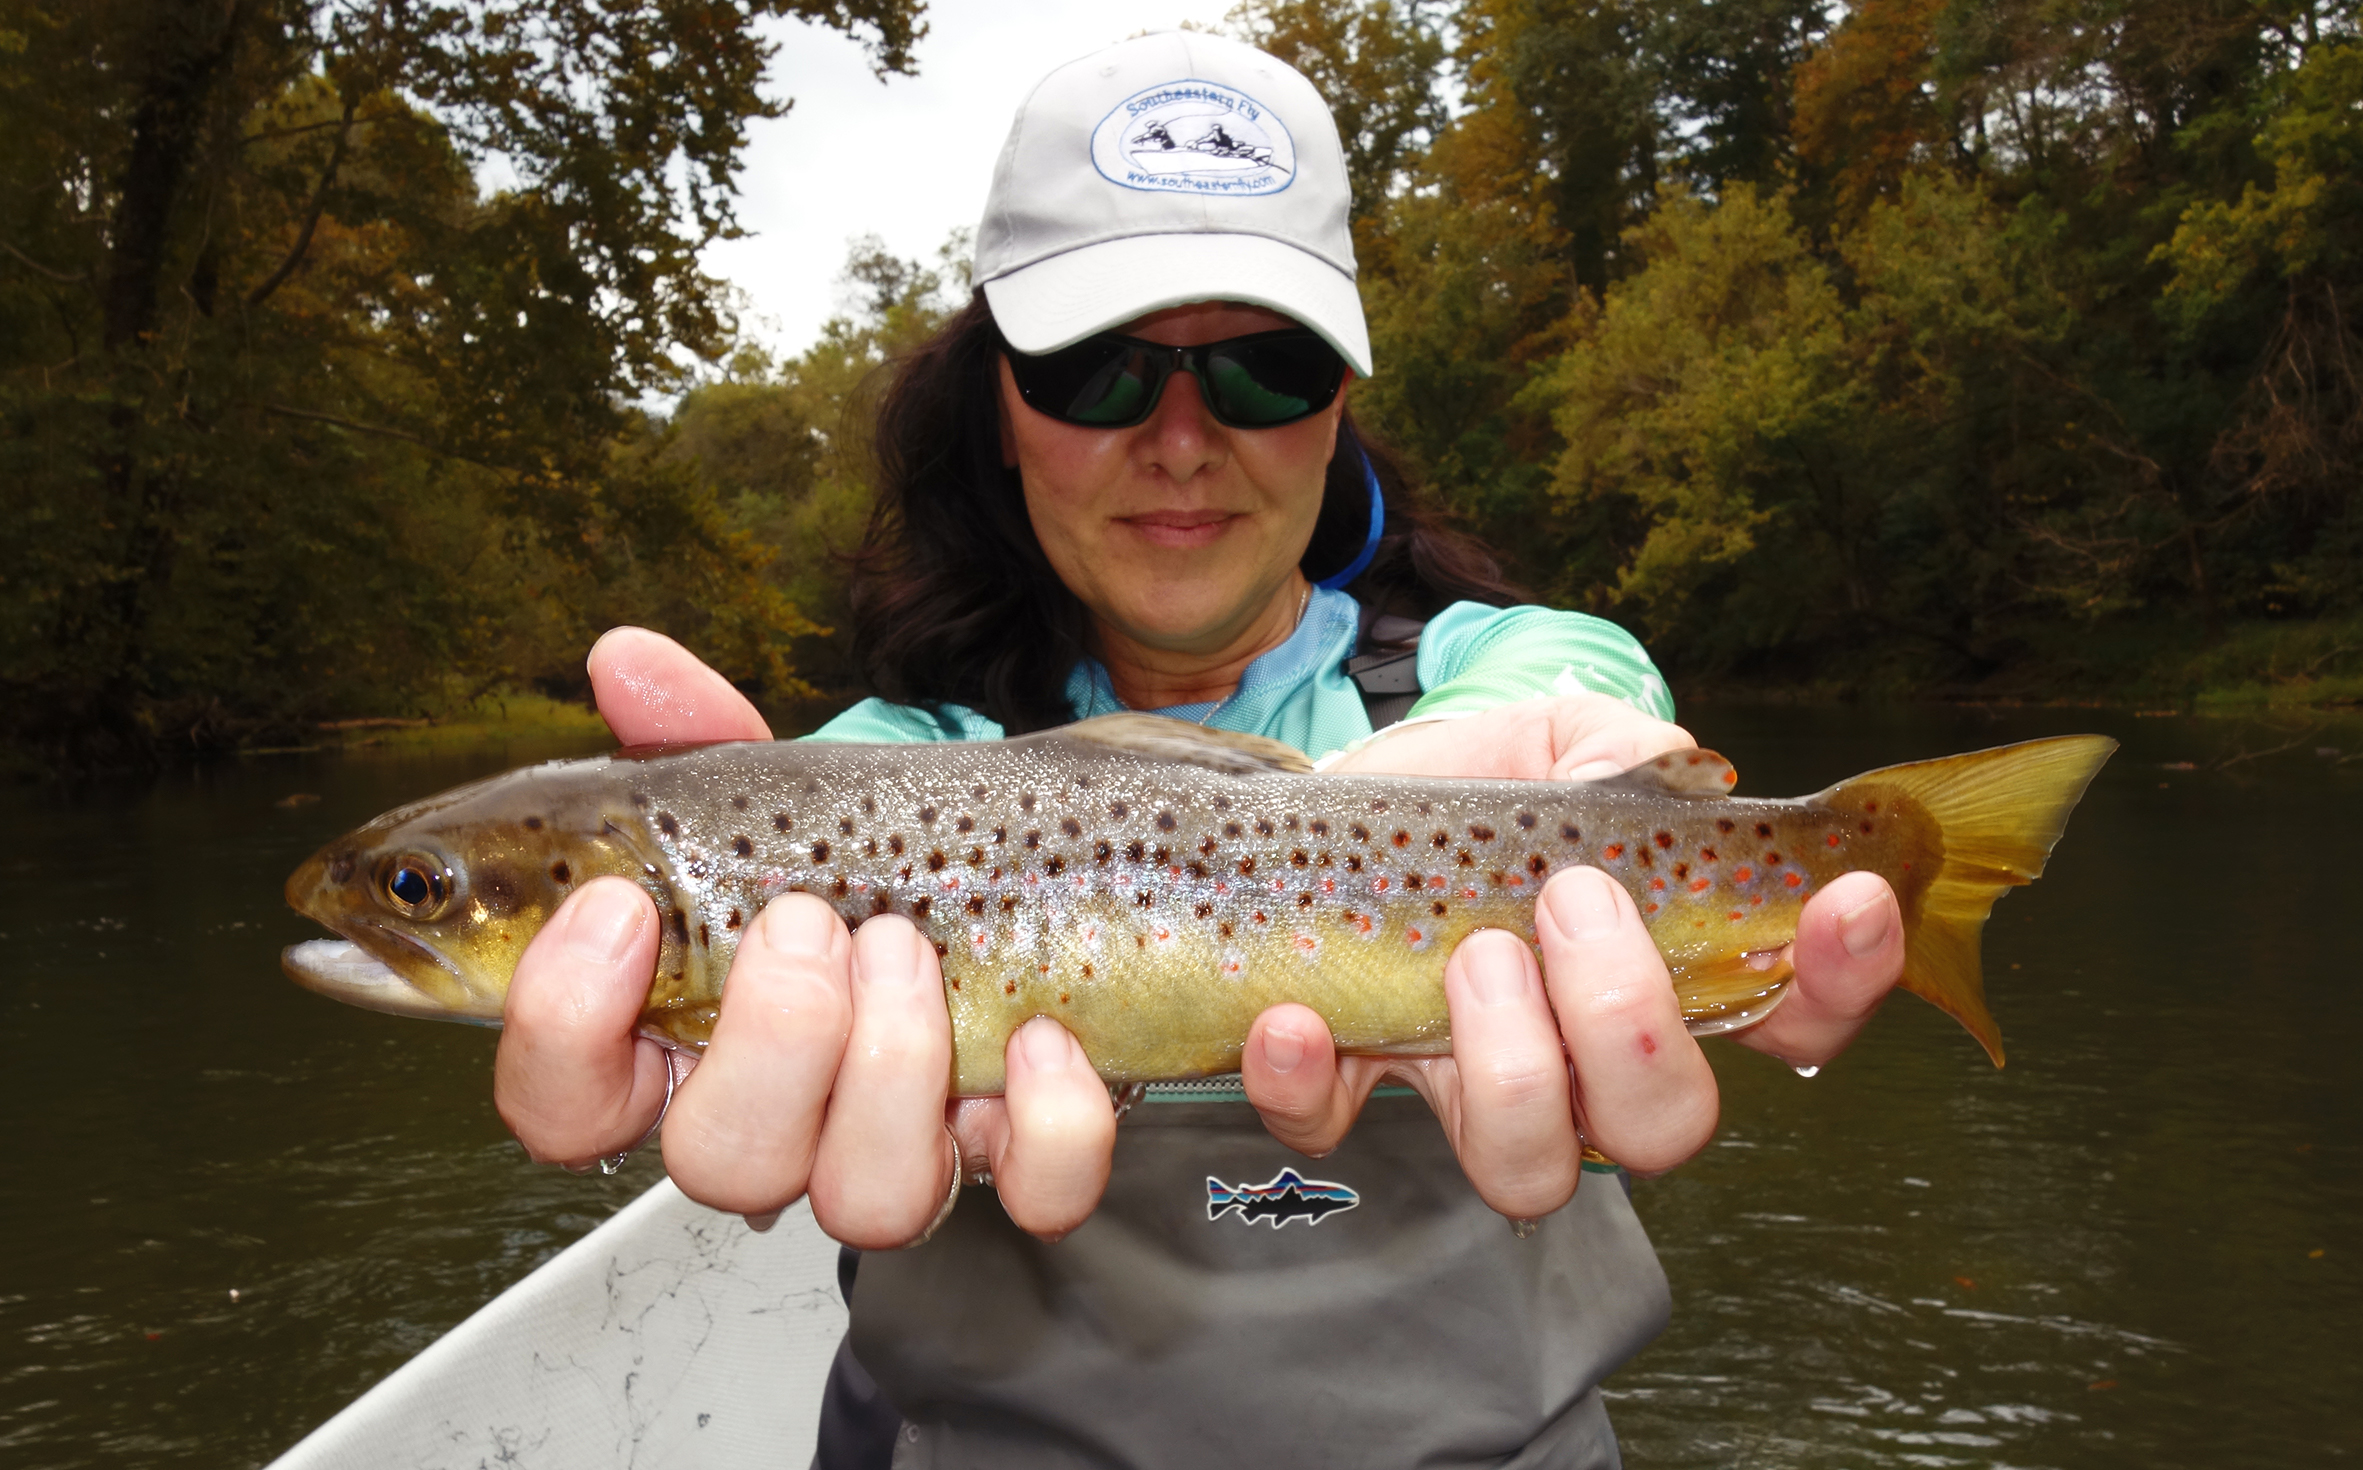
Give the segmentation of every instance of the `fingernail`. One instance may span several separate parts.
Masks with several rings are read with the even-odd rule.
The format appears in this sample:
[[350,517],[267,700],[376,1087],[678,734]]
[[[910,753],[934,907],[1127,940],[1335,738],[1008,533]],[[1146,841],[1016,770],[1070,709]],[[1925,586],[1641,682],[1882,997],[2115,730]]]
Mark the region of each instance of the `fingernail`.
[[1885,942],[1892,928],[1892,909],[1885,895],[1879,895],[1838,918],[1837,927],[1841,942],[1850,954],[1860,957],[1869,955]]
[[1030,1066],[1046,1071],[1063,1069],[1071,1063],[1073,1044],[1067,1032],[1057,1023],[1045,1017],[1037,1017],[1022,1028],[1020,1035],[1023,1052]]
[[783,1212],[777,1210],[755,1214],[749,1214],[743,1217],[750,1229],[757,1233],[766,1233],[776,1225]]
[[1274,1073],[1285,1074],[1293,1072],[1303,1059],[1306,1049],[1305,1038],[1293,1029],[1276,1027],[1265,1032],[1263,1049],[1266,1064]]
[[1601,938],[1614,933],[1621,927],[1623,912],[1613,880],[1597,869],[1577,868],[1566,881],[1554,884],[1549,890],[1553,918],[1564,935],[1577,940]]
[[817,901],[776,903],[764,911],[767,944],[775,950],[813,955],[824,955],[830,947],[838,920],[831,911]]
[[612,964],[620,960],[647,920],[647,908],[636,895],[615,885],[603,885],[574,909],[566,937],[566,948],[574,958],[589,964]]
[[1607,779],[1622,774],[1625,768],[1617,763],[1609,760],[1594,760],[1582,764],[1570,770],[1567,779],[1579,782],[1589,782]]
[[1496,953],[1482,951],[1469,957],[1466,971],[1471,991],[1479,1002],[1490,1007],[1520,1001],[1530,992],[1529,976],[1515,953],[1505,947],[1488,945],[1484,951],[1500,950]]

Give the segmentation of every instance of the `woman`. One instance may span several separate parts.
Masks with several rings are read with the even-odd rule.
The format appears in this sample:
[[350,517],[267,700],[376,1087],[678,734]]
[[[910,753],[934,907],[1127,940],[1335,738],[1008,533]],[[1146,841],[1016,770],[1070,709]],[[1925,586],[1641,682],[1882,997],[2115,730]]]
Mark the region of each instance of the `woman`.
[[[630,1147],[660,1118],[666,1168],[691,1197],[762,1223],[806,1195],[827,1232],[863,1252],[840,1391],[873,1374],[901,1424],[895,1464],[1150,1464],[1181,1460],[1609,1464],[1616,1458],[1596,1384],[1663,1324],[1665,1283],[1614,1180],[1584,1182],[1586,1146],[1643,1173],[1673,1167],[1707,1142],[1717,1113],[1713,1074],[1683,1029],[1664,965],[1623,890],[1591,868],[1554,874],[1536,909],[1541,958],[1509,934],[1473,934],[1448,962],[1454,1055],[1415,1062],[1339,1056],[1317,1014],[1286,1004],[1259,1017],[1232,1091],[1162,1088],[1123,1119],[1068,1033],[1038,1017],[1009,1041],[1007,1097],[946,1105],[950,1036],[933,949],[897,917],[848,929],[818,900],[788,894],[765,909],[740,946],[709,1052],[675,1090],[663,1054],[631,1032],[655,962],[655,912],[627,882],[586,886],[537,938],[513,981],[496,1082],[501,1111],[537,1158],[578,1162]],[[1581,615],[1489,606],[1490,568],[1413,517],[1344,411],[1370,353],[1353,281],[1343,164],[1332,121],[1309,83],[1271,57],[1207,35],[1144,36],[1055,71],[1019,111],[977,240],[978,299],[902,369],[881,415],[882,504],[857,595],[856,638],[878,691],[815,739],[983,739],[1128,707],[1286,739],[1343,771],[1588,780],[1690,741],[1632,640]],[[1817,894],[1800,926],[1792,997],[1741,1042],[1812,1065],[1840,1052],[1901,971],[1901,921],[1883,882],[1856,874]],[[760,717],[720,678],[656,634],[620,629],[590,659],[603,713],[624,741],[768,737]],[[1354,592],[1425,615],[1414,718],[1377,736],[1342,668],[1363,622]]]

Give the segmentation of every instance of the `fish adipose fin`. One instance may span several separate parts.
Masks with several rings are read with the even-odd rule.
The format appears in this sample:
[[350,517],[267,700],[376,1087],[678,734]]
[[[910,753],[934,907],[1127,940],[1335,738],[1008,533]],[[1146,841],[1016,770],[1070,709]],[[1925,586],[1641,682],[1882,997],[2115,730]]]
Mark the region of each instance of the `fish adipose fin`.
[[1148,759],[1182,762],[1234,774],[1311,773],[1314,765],[1301,751],[1280,741],[1242,733],[1211,729],[1187,721],[1141,713],[1122,713],[1095,717],[1061,728],[1055,734],[1136,754]]
[[1738,778],[1730,762],[1716,752],[1692,747],[1669,750],[1618,775],[1589,783],[1597,789],[1619,789],[1661,796],[1685,798],[1720,798],[1730,795]]
[[1981,931],[1993,904],[2004,890],[2039,878],[2070,813],[2118,742],[2098,735],[2046,739],[1869,772],[1832,788],[1827,797],[1853,801],[1886,787],[1919,803],[1941,830],[1943,865],[1920,899],[1917,916],[1907,924],[1904,987],[1954,1017],[1978,1040],[1998,1068],[2005,1060],[1998,1027],[1986,1006],[1981,967]]

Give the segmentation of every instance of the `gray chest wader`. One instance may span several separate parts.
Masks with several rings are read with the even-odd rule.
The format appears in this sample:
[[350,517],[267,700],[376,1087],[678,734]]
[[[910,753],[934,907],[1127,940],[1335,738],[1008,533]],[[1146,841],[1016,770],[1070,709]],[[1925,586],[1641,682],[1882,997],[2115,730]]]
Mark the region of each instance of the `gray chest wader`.
[[[1381,1089],[1335,1154],[1310,1162],[1271,1139],[1232,1077],[1152,1087],[1122,1121],[1108,1190],[1090,1221],[1050,1246],[1018,1231],[986,1189],[971,1189],[930,1244],[908,1252],[842,1253],[839,1276],[853,1319],[825,1387],[816,1470],[1241,1464],[1608,1467],[1620,1464],[1597,1384],[1661,1330],[1671,1309],[1664,1275],[1630,1206],[1622,1173],[1586,1166],[1585,1188],[1524,1241],[1474,1194],[1426,1104],[1405,1089]],[[1364,616],[1356,653],[1346,664],[1377,730],[1400,720],[1418,697],[1415,621]]]

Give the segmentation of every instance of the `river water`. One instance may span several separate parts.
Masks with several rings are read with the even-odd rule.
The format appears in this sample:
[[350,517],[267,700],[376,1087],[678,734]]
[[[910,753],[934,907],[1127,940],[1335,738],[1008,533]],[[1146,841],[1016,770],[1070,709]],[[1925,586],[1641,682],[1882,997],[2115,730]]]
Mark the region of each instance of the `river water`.
[[[1889,1005],[1852,1052],[1811,1080],[1737,1047],[1709,1046],[1724,1088],[1723,1130],[1701,1158],[1634,1193],[1674,1285],[1674,1326],[1609,1385],[1631,1466],[2316,1467],[2363,1451],[2354,1405],[2363,1399],[2363,1092],[2352,1056],[2363,1006],[2353,953],[2362,905],[2349,842],[2363,818],[2362,719],[2142,719],[2123,712],[1703,708],[1692,728],[1739,763],[1744,792],[1799,792],[1877,764],[2044,734],[2099,728],[2127,742],[2078,811],[2049,878],[2004,900],[1988,930],[1987,973],[2012,1060],[1997,1073],[1953,1023],[1908,997]],[[490,1032],[367,1016],[302,993],[278,977],[277,950],[316,931],[280,906],[279,881],[315,845],[395,802],[562,749],[516,745],[454,753],[255,756],[120,790],[0,793],[9,842],[0,861],[0,1037],[14,1133],[0,1184],[0,1466],[216,1467],[262,1465],[360,1391],[655,1180],[650,1162],[605,1180],[531,1166],[489,1104]]]

